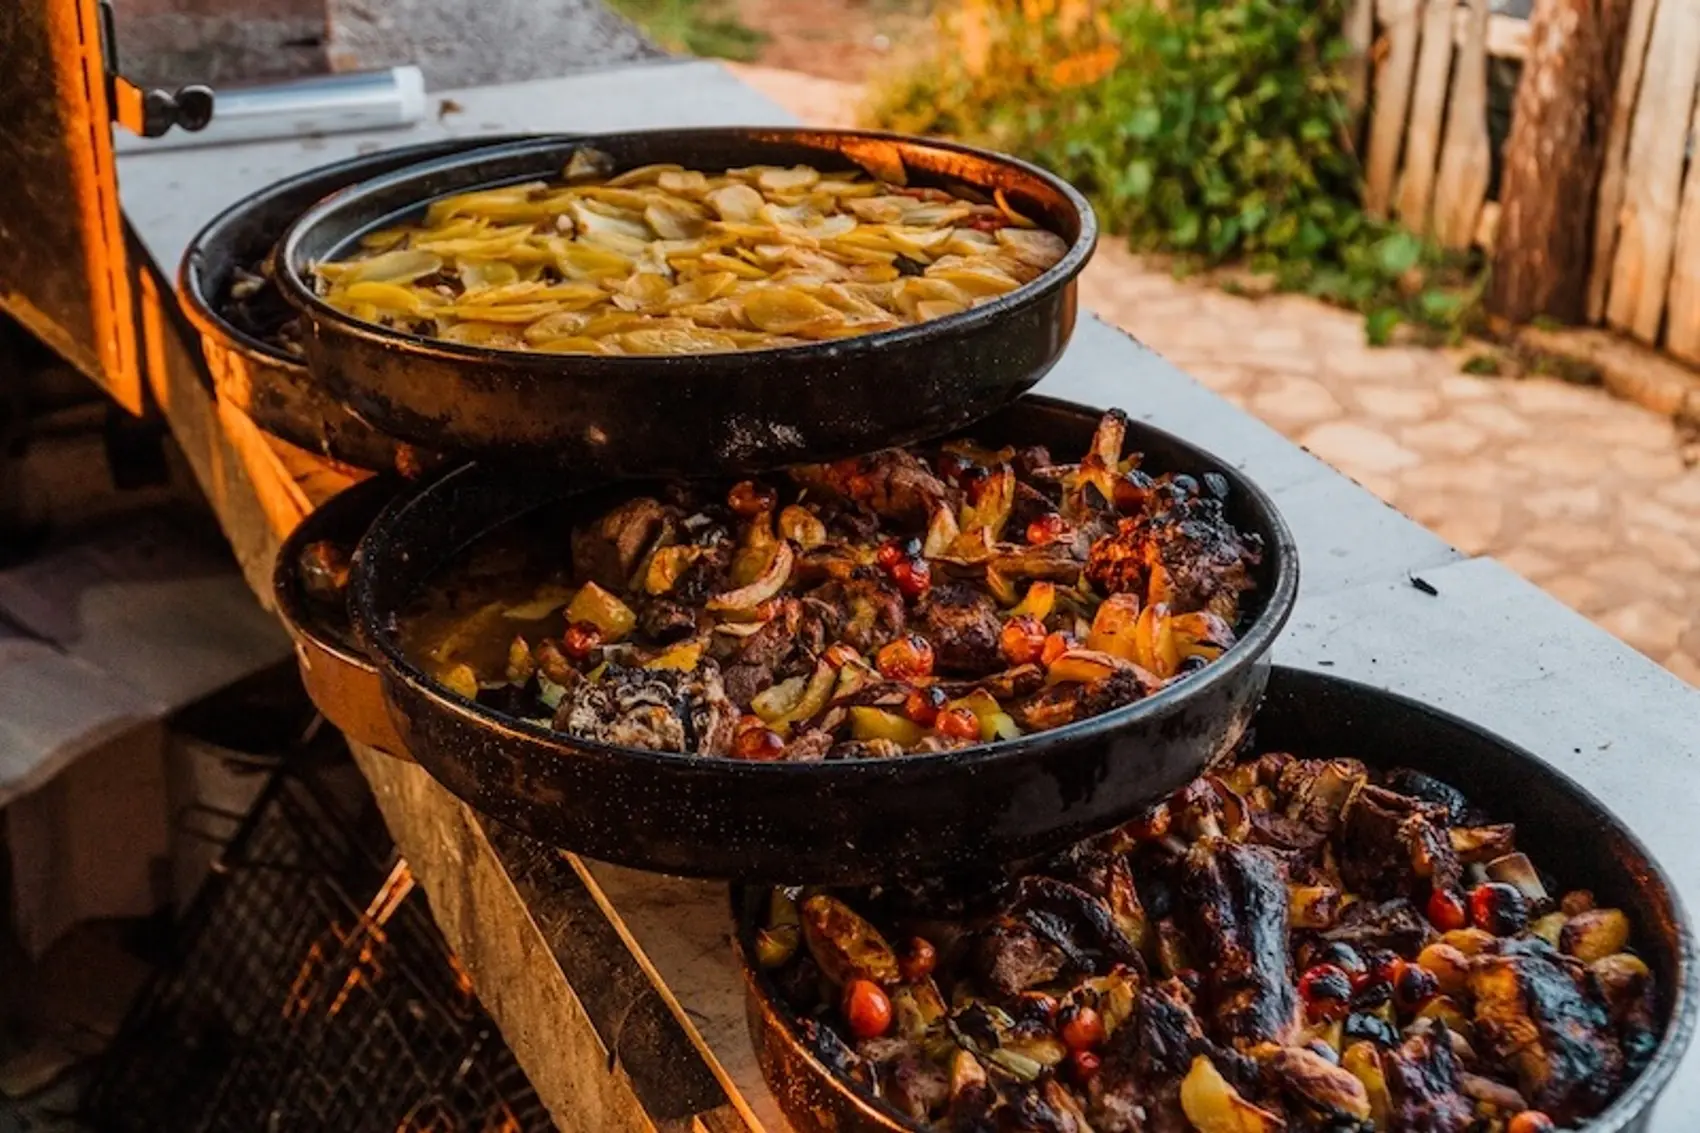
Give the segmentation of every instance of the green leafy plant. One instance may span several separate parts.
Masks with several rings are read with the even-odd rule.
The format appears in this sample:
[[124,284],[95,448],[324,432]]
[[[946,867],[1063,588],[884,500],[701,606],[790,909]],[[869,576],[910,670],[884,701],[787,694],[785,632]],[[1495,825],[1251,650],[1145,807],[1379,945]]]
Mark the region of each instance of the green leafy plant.
[[660,46],[669,51],[741,61],[752,61],[768,38],[763,33],[742,23],[726,0],[611,0],[612,7],[641,29]]
[[[1459,338],[1478,318],[1483,273],[1467,258],[1448,256],[1408,231],[1367,217],[1360,205],[1362,177],[1345,101],[1343,0],[1133,0],[1069,35],[1011,12],[996,30],[989,64],[971,75],[949,41],[937,56],[876,93],[870,115],[891,129],[958,136],[1029,157],[1066,177],[1090,195],[1103,223],[1140,251],[1172,253],[1196,267],[1241,260],[1285,290],[1305,292],[1364,312],[1370,341],[1387,343],[1402,324],[1431,337]],[[1081,83],[1078,62],[1110,48],[1114,64]]]

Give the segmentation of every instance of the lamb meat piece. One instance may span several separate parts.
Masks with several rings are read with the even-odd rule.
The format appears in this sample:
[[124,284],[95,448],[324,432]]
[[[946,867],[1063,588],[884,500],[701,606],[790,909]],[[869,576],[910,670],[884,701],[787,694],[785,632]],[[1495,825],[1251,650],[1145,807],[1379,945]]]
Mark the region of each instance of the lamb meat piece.
[[1122,929],[1109,905],[1083,889],[1052,878],[1028,875],[1018,882],[1011,912],[1022,919],[1066,957],[1070,968],[1102,974],[1115,964],[1125,964],[1139,971],[1144,971],[1144,963],[1136,944]]
[[1137,993],[1132,1023],[1117,1029],[1106,1052],[1111,1069],[1125,1065],[1148,1088],[1164,1081],[1180,1081],[1189,1070],[1194,1056],[1204,1050],[1208,1042],[1193,1009],[1190,993],[1177,981],[1172,980],[1143,988]]
[[800,617],[797,640],[797,651],[812,661],[820,656],[831,643],[837,640],[846,618],[846,613],[841,607],[814,596],[806,596],[800,599]]
[[1400,1133],[1462,1133],[1473,1128],[1474,1108],[1462,1094],[1458,1064],[1444,1023],[1432,1019],[1427,1027],[1416,1027],[1398,1048],[1384,1052],[1381,1060],[1390,1102],[1392,1128]]
[[865,654],[870,654],[905,631],[906,613],[902,594],[896,587],[873,572],[867,571],[841,584],[831,584],[816,591],[814,596],[843,609],[844,618],[841,640]]
[[932,589],[922,601],[918,610],[924,626],[923,631],[934,647],[937,669],[946,672],[973,675],[991,673],[1003,667],[1000,637],[1002,626],[995,601],[985,592],[960,583],[946,583]]
[[644,636],[659,644],[671,643],[691,636],[698,631],[697,613],[692,609],[671,599],[657,598],[645,604],[639,616],[639,629]]
[[818,729],[802,732],[787,743],[779,757],[783,760],[793,762],[815,762],[825,759],[835,742],[830,732]]
[[1067,961],[1062,950],[1044,939],[1028,923],[1005,915],[997,919],[978,933],[972,944],[968,958],[969,969],[981,984],[996,994],[1008,998],[1030,988],[1054,979],[1063,971]]
[[1038,468],[1051,467],[1054,462],[1049,449],[1042,445],[1033,445],[1017,449],[1011,458],[1011,462],[1020,478],[1029,479]]
[[1352,945],[1356,949],[1375,948],[1395,952],[1403,956],[1414,956],[1424,947],[1439,937],[1436,930],[1408,899],[1398,898],[1380,903],[1357,901],[1346,907],[1336,925],[1322,933],[1323,939]]
[[1010,707],[1011,714],[1026,731],[1039,731],[1059,727],[1077,720],[1099,715],[1138,701],[1160,687],[1160,683],[1153,683],[1148,674],[1130,668],[1117,670],[1109,676],[1088,684],[1059,684],[1046,689],[1025,701]]
[[1188,496],[1157,513],[1119,521],[1115,534],[1099,539],[1091,548],[1084,573],[1102,595],[1129,592],[1167,603],[1172,613],[1209,610],[1232,624],[1238,619],[1239,595],[1255,586],[1249,570],[1261,560],[1261,541],[1254,535],[1242,535],[1228,522],[1221,501]]
[[1408,768],[1394,768],[1386,773],[1385,782],[1389,789],[1442,808],[1446,825],[1467,825],[1473,810],[1463,792],[1443,781]]
[[890,449],[823,465],[797,465],[787,470],[797,485],[845,498],[870,510],[877,515],[915,530],[924,528],[935,507],[953,505],[953,493],[917,456],[903,449]]
[[755,696],[773,684],[774,678],[771,668],[756,664],[736,663],[726,666],[722,676],[724,690],[729,700],[739,706],[748,706]]
[[732,551],[729,543],[723,543],[705,550],[685,569],[669,593],[670,598],[686,606],[699,607],[711,596],[729,588],[730,570]]
[[610,663],[599,682],[577,681],[561,699],[553,723],[555,729],[584,739],[657,751],[719,755],[729,752],[739,711],[726,695],[717,664],[705,660],[697,670],[687,672],[633,668]]
[[1205,837],[1192,846],[1183,861],[1177,895],[1179,918],[1192,954],[1204,975],[1206,996],[1217,1037],[1242,1049],[1264,1041],[1286,1046],[1296,1036],[1300,1023],[1299,1006],[1290,966],[1287,935],[1289,897],[1285,867],[1269,849]]
[[1013,504],[1006,528],[1008,538],[1020,542],[1027,527],[1034,521],[1057,511],[1056,504],[1027,482],[1018,479],[1015,487]]
[[792,652],[802,617],[802,607],[796,599],[787,599],[781,602],[778,613],[758,630],[744,639],[735,656],[734,663],[774,669]]
[[917,1050],[899,1057],[892,1062],[887,1073],[886,1098],[900,1111],[915,1121],[923,1121],[948,1103],[950,1094],[949,1080],[945,1071]]
[[996,1114],[998,1133],[1093,1133],[1092,1128],[1068,1089],[1053,1076],[1038,1083],[1013,1087],[1006,1096],[1006,1103]]
[[599,518],[574,529],[571,540],[572,565],[575,578],[592,581],[610,591],[619,592],[624,590],[643,557],[672,520],[673,512],[658,500],[650,497],[638,497],[622,503]]
[[1536,939],[1508,942],[1499,954],[1479,957],[1470,974],[1470,989],[1475,999],[1475,1030],[1488,1056],[1513,1070],[1522,1095],[1565,1127],[1598,1113],[1616,1095],[1623,1078],[1624,1056],[1614,1037],[1606,1008],[1585,992],[1586,969]]
[[1338,856],[1342,877],[1351,890],[1380,898],[1424,895],[1432,888],[1458,888],[1463,870],[1452,847],[1442,808],[1377,786],[1364,786],[1357,792],[1346,811],[1341,831]]

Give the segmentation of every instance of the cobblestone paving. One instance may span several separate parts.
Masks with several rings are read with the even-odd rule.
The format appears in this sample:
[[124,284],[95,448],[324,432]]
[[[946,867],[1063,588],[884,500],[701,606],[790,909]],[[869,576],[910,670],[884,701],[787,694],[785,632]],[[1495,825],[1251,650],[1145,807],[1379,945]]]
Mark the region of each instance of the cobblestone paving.
[[[1083,277],[1083,302],[1101,317],[1122,327],[1210,388],[1259,417],[1470,555],[1491,555],[1690,682],[1700,685],[1700,467],[1685,466],[1682,440],[1669,420],[1596,389],[1545,378],[1478,378],[1461,373],[1459,353],[1416,347],[1370,348],[1358,317],[1302,297],[1242,298],[1153,270],[1108,238]],[[847,125],[853,118],[855,86],[788,73],[745,68],[742,75],[806,121]]]

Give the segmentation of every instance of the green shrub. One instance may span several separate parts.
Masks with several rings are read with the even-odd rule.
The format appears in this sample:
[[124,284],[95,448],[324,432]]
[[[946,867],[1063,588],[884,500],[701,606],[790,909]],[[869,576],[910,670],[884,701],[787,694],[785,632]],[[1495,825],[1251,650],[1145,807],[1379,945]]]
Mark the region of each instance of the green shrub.
[[[1135,250],[1177,254],[1187,269],[1238,260],[1273,276],[1278,287],[1310,293],[1363,311],[1371,340],[1385,342],[1401,321],[1454,337],[1475,320],[1482,280],[1470,261],[1441,254],[1402,228],[1371,220],[1360,208],[1362,177],[1345,103],[1347,46],[1339,36],[1346,0],[1131,0],[1069,37],[1011,15],[997,30],[990,63],[979,76],[966,73],[953,44],[876,94],[871,110],[876,122],[907,132],[948,134],[1029,157],[1066,177],[1090,196],[1106,229],[1124,235]],[[1109,73],[1078,85],[1064,81],[1077,61],[1107,46],[1120,54]]]

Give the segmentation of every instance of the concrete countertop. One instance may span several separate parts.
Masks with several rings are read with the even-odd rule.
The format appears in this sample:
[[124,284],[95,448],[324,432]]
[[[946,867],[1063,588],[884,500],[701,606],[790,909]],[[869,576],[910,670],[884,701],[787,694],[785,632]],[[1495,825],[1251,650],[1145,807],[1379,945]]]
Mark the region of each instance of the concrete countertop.
[[[1299,604],[1276,653],[1278,661],[1384,687],[1466,717],[1539,755],[1600,797],[1637,831],[1674,878],[1689,908],[1700,908],[1700,845],[1689,829],[1700,810],[1700,693],[1496,563],[1469,559],[1265,426],[1225,402],[1131,339],[1094,319],[1083,318],[1071,348],[1040,391],[1098,405],[1115,405],[1200,444],[1243,469],[1270,491],[1298,535],[1303,575]],[[612,69],[558,79],[443,93],[458,108],[409,131],[126,156],[119,164],[123,206],[145,244],[169,272],[195,231],[219,209],[279,178],[345,156],[438,137],[520,130],[563,132],[696,124],[784,124],[790,116],[712,63],[670,62]],[[1649,1133],[1680,1133],[1700,1110],[1700,1049],[1694,1049],[1662,1102]],[[646,949],[667,952],[669,929],[659,917],[653,931],[639,931]],[[688,885],[668,898],[676,920],[680,901],[712,899]],[[597,867],[617,896],[629,881],[621,871]],[[738,1037],[710,1036],[711,1045],[727,1061]],[[1439,591],[1431,596],[1409,583],[1415,573]],[[659,956],[656,963],[666,975],[686,970]],[[752,1092],[746,1065],[728,1068]],[[729,979],[722,964],[707,980]]]

